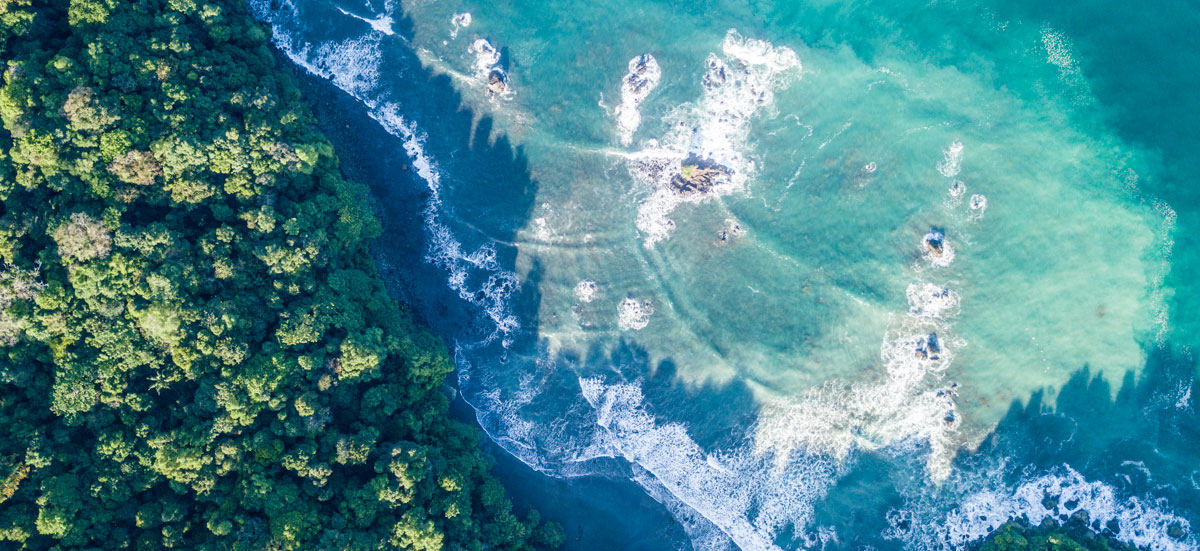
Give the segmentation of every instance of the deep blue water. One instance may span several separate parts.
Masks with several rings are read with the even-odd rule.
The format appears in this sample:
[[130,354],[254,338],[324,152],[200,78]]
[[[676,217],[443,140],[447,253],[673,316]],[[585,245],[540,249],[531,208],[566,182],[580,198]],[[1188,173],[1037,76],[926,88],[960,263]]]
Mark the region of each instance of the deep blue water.
[[[349,174],[373,184],[388,233],[376,249],[392,289],[455,347],[463,411],[475,415],[501,459],[497,468],[518,500],[568,524],[569,548],[960,549],[1013,517],[1070,519],[1155,551],[1197,548],[1191,527],[1200,521],[1200,427],[1194,395],[1198,254],[1194,239],[1200,215],[1190,180],[1200,167],[1200,102],[1194,94],[1200,8],[1183,1],[1133,5],[1025,2],[413,2],[298,0],[250,3],[273,28],[277,48],[319,80],[338,107],[323,117],[351,125],[337,141]],[[678,186],[707,170],[716,176],[697,191]]]

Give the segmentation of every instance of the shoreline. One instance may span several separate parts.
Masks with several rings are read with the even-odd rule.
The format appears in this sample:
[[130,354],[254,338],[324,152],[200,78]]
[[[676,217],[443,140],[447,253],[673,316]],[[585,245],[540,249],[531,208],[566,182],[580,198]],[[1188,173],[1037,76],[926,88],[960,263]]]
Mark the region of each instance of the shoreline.
[[[444,272],[424,261],[426,239],[422,211],[428,192],[412,170],[400,140],[383,130],[365,111],[361,105],[324,80],[295,69],[282,55],[279,62],[289,67],[316,118],[317,126],[330,141],[341,160],[342,175],[369,187],[383,236],[370,246],[390,296],[408,307],[415,320],[430,328],[448,343],[456,330],[473,322],[477,315],[446,285]],[[537,509],[543,518],[562,523],[566,536],[564,551],[691,549],[690,540],[670,512],[631,480],[599,477],[555,478],[542,474],[512,456],[484,434],[473,408],[456,394],[450,409],[453,417],[478,429],[485,453],[493,462],[492,472],[501,481],[518,511]]]

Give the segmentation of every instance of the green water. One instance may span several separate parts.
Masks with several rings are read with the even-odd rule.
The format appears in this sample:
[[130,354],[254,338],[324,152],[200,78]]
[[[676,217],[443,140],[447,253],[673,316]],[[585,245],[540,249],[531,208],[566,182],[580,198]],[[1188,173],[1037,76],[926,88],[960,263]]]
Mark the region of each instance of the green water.
[[[1194,201],[1186,181],[1197,163],[1196,100],[1176,90],[1199,60],[1190,48],[1199,11],[1179,2],[1144,13],[1132,8],[974,2],[412,2],[300,1],[255,4],[284,54],[353,97],[401,142],[418,178],[394,184],[427,187],[426,258],[475,314],[445,331],[458,350],[459,388],[493,441],[546,476],[629,478],[672,512],[690,536],[662,547],[763,549],[834,546],[925,549],[960,547],[1012,517],[1044,518],[1087,510],[1096,529],[1153,549],[1195,549],[1188,529],[1199,505],[1191,345]],[[709,165],[719,173],[711,189],[688,192],[671,188]]]

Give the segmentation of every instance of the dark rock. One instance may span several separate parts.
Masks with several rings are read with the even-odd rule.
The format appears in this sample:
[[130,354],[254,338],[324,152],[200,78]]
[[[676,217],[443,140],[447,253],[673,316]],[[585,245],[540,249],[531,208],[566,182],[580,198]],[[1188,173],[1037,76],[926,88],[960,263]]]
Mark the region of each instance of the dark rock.
[[503,94],[507,89],[507,84],[508,78],[506,73],[501,67],[495,67],[489,72],[487,88],[490,95],[496,95]]
[[727,226],[717,232],[717,237],[719,241],[726,242],[745,234],[745,230],[735,221],[731,220],[727,220]]
[[676,192],[682,195],[688,195],[696,193],[706,193],[734,173],[731,169],[707,159],[702,159],[695,156],[690,156],[681,163],[680,172],[672,178],[669,185]]
[[626,80],[630,92],[639,96],[648,92],[647,88],[654,85],[647,76],[649,69],[649,65],[654,59],[648,54],[642,54],[638,58]]
[[924,243],[928,251],[936,257],[941,257],[944,252],[945,242],[945,237],[942,231],[934,229],[925,235],[924,239]]
[[940,345],[936,333],[930,333],[929,335],[918,340],[915,351],[915,355],[918,359],[935,361],[940,359]]
[[725,83],[728,79],[727,69],[724,63],[716,59],[711,58],[708,62],[708,70],[703,77],[703,83],[706,88],[712,88]]
[[1168,526],[1167,531],[1167,535],[1171,538],[1180,541],[1184,540],[1188,534],[1179,523],[1175,522]]

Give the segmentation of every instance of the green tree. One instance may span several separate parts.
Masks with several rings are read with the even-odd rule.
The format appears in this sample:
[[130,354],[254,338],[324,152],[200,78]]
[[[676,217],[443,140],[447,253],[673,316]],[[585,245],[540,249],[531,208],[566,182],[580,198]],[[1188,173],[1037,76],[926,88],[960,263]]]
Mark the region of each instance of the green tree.
[[0,0],[0,231],[0,541],[25,549],[484,549],[523,551],[561,544],[561,530],[532,513],[520,519],[490,471],[475,431],[448,418],[449,402],[441,388],[452,366],[443,344],[387,296],[367,247],[380,231],[363,187],[343,179],[331,146],[316,130],[286,67],[276,64],[263,26],[249,17],[241,0]]

